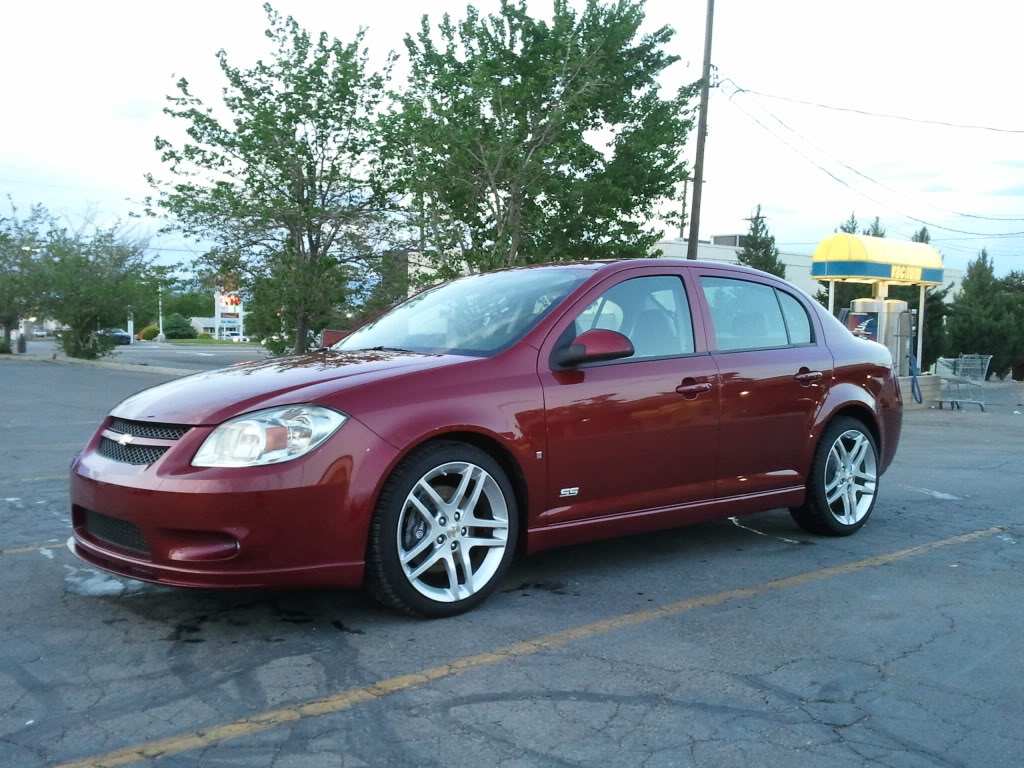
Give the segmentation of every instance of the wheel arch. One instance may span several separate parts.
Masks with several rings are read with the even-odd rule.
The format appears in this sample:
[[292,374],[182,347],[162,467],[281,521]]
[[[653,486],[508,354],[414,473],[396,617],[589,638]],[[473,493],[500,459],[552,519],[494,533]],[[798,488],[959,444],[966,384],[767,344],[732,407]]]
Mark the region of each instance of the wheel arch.
[[859,421],[869,430],[875,442],[877,450],[882,451],[882,439],[878,421],[874,413],[865,404],[858,402],[851,402],[838,408],[832,412],[819,431],[818,436],[819,441],[826,428],[838,418],[843,417],[849,417]]
[[424,436],[408,445],[395,459],[382,478],[374,497],[373,507],[375,508],[385,480],[405,458],[414,451],[432,443],[443,442],[461,442],[481,450],[497,462],[508,478],[512,486],[518,511],[518,530],[517,551],[524,551],[528,527],[529,509],[529,488],[522,465],[513,452],[498,436],[486,432],[464,427],[457,427],[449,430],[435,432]]

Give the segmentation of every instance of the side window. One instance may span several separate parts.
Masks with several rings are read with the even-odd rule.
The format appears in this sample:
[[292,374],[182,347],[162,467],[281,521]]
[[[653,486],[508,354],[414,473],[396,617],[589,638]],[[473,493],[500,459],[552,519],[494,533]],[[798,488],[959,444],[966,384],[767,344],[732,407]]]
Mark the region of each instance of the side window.
[[718,349],[722,351],[783,347],[789,344],[786,328],[781,309],[773,288],[764,284],[744,280],[710,277],[702,277],[701,282],[709,307]]
[[650,276],[630,279],[615,285],[584,309],[575,320],[576,335],[595,328],[619,331],[627,336],[634,346],[635,354],[628,360],[674,356],[693,353],[695,348],[690,310],[681,278],[672,276]]
[[795,297],[783,291],[777,291],[777,293],[789,334],[790,343],[795,345],[812,343],[813,337],[810,321],[805,308]]

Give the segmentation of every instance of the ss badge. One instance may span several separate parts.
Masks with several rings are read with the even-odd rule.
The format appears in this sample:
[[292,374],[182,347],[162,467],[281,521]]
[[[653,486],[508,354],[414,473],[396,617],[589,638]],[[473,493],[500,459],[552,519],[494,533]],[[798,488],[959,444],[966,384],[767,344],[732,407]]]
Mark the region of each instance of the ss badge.
[[574,487],[572,488],[567,488],[561,489],[560,494],[561,498],[578,496],[579,491],[579,487]]

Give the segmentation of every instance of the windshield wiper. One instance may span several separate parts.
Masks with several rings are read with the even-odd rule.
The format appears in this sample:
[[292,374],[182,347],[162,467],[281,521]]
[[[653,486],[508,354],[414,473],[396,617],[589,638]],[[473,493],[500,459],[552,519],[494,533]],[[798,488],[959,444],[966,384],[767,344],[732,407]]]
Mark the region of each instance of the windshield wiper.
[[402,348],[385,346],[373,346],[375,347],[363,348],[356,350],[352,351],[382,351],[405,352],[412,352],[412,350]]

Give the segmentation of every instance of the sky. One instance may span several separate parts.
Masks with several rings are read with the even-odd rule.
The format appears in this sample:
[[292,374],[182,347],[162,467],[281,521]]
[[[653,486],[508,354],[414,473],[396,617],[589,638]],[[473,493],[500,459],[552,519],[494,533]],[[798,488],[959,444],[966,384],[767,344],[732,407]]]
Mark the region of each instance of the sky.
[[[720,84],[711,93],[700,236],[741,233],[759,203],[782,251],[807,253],[853,212],[863,221],[879,216],[889,236],[905,238],[926,222],[949,267],[960,268],[984,245],[993,256],[999,273],[1024,268],[1024,128],[1019,31],[1024,25],[1024,4],[995,0],[951,1],[717,0],[712,57]],[[103,221],[128,217],[148,191],[143,174],[161,171],[152,138],[177,130],[161,110],[178,77],[186,76],[200,95],[215,99],[223,86],[214,53],[223,47],[235,63],[247,64],[268,52],[262,3],[251,0],[177,0],[173,3],[36,1],[5,4],[0,69],[0,195],[23,208],[38,202],[75,222],[90,213]],[[348,0],[277,0],[275,7],[310,29],[348,40],[363,26],[374,58],[381,63],[389,50],[401,51],[403,35],[418,28],[421,14],[462,16],[466,3],[453,0],[352,2]],[[667,50],[681,59],[664,74],[666,94],[700,77],[706,3],[702,0],[647,0],[647,29],[668,25],[677,31]],[[188,260],[195,247],[172,235],[154,235],[152,243],[165,263]],[[866,116],[752,94],[749,90],[814,103],[915,118],[911,121]],[[1006,129],[999,131],[945,127],[915,121],[930,120]],[[549,15],[551,0],[528,0],[532,13]],[[155,221],[134,220],[138,233],[156,231]],[[498,0],[474,2],[484,13],[497,9]],[[685,151],[692,164],[696,132]]]

